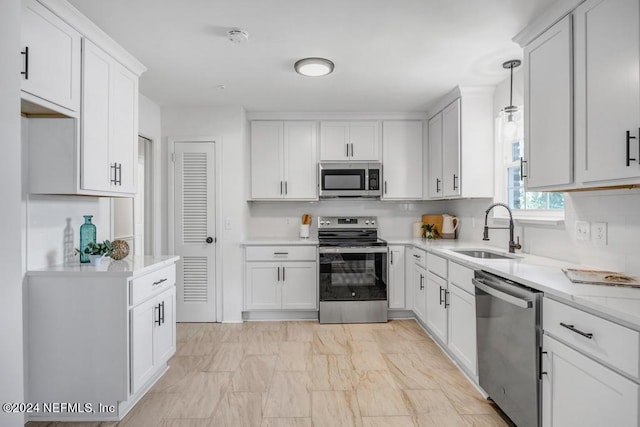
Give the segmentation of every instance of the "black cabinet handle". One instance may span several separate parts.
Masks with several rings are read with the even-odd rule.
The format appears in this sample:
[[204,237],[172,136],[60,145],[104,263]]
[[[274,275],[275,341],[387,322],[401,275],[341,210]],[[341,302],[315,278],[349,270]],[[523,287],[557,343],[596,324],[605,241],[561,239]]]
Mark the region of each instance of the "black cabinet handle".
[[156,286],[168,280],[166,279],[168,278],[163,278],[163,279],[153,282],[152,286]]
[[163,301],[160,305],[160,324],[164,324],[165,322],[165,302]]
[[631,158],[630,155],[630,145],[631,139],[636,139],[636,137],[630,135],[630,131],[626,130],[626,166],[629,167],[631,161],[637,161],[637,159],[635,158]]
[[29,79],[29,48],[30,47],[26,46],[24,51],[21,51],[21,54],[25,56],[25,66],[24,71],[21,72],[21,75],[24,75],[26,81],[27,80]]
[[440,191],[440,183],[441,181],[438,177],[436,180],[436,193],[439,193]]
[[453,174],[453,189],[454,191],[458,189],[457,188],[456,181],[458,177],[457,178],[456,174]]
[[384,184],[384,194],[387,194],[387,182],[385,179]]
[[390,254],[390,264],[393,264],[393,251],[392,251],[388,254]]
[[441,305],[445,302],[444,301],[442,294],[443,289],[444,290],[440,285],[439,289],[440,287],[439,296],[439,305]]
[[527,163],[527,161],[522,158],[524,157],[520,157],[520,174],[521,180],[526,177],[528,176],[524,174],[524,163]]
[[121,186],[122,186],[122,165],[120,162],[118,165],[118,185]]
[[277,270],[277,281],[280,282],[280,268],[278,265]]
[[283,181],[280,181],[280,193],[282,196],[283,192]]
[[449,299],[448,296],[450,293],[448,290],[444,289],[444,307],[445,309],[449,307],[450,305]]
[[111,178],[110,179],[110,183],[115,185],[117,182],[117,163],[112,163],[114,164],[110,165],[110,174]]
[[283,265],[282,270],[282,280],[284,283],[285,279],[285,268]]
[[351,156],[354,157],[354,145],[355,144],[351,143]]
[[560,322],[560,325],[580,335],[589,339],[591,339],[593,338],[593,334],[591,333],[586,333],[575,328],[574,325],[566,324],[562,322]]
[[347,143],[345,143],[346,151],[346,157],[349,157],[349,144]]
[[285,188],[284,192],[286,196],[288,193],[288,181],[284,181],[284,190]]
[[420,278],[420,290],[423,290],[424,288],[423,281],[424,277],[421,273]]
[[158,306],[154,306],[154,323],[159,326],[161,325],[160,318],[160,304],[156,305]]

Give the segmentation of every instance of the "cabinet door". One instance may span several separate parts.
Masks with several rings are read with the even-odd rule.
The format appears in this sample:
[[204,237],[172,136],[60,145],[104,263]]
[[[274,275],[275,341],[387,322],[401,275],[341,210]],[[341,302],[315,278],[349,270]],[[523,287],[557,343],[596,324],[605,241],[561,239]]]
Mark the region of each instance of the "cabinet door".
[[388,275],[389,279],[388,284],[388,302],[389,308],[400,309],[405,309],[405,246],[389,246],[389,258]]
[[154,349],[153,353],[154,364],[156,367],[168,361],[175,352],[176,348],[175,321],[175,308],[176,290],[173,286],[155,299],[156,303],[160,305],[159,313],[160,321],[154,324]]
[[[575,116],[576,178],[578,182],[594,182],[640,177],[640,146],[640,18],[640,3],[636,0],[587,0],[574,11],[575,39]],[[635,138],[627,142],[626,135],[627,130]]]
[[442,151],[443,147],[442,134],[442,113],[439,113],[428,121],[428,164],[428,198],[442,198],[443,194],[442,171]]
[[421,199],[423,195],[423,152],[422,121],[384,121],[383,126],[383,199]]
[[284,197],[290,199],[308,199],[315,200],[318,198],[317,191],[317,181],[318,177],[317,164],[316,123],[311,121],[303,122],[284,122],[284,178],[285,184]]
[[448,302],[447,292],[447,282],[443,279],[429,272],[426,276],[426,324],[434,335],[444,343],[447,343],[447,311],[446,306]]
[[344,122],[322,121],[320,127],[320,161],[334,161],[349,160],[350,148],[348,145],[349,139],[349,122]]
[[351,122],[349,129],[350,159],[358,161],[380,161],[380,140],[379,123],[375,121],[364,121],[362,122]]
[[79,33],[35,0],[23,1],[22,12],[22,49],[28,48],[28,53],[23,54],[25,74],[22,75],[21,89],[26,92],[75,112],[79,111],[80,105],[80,69],[81,37]]
[[442,177],[443,193],[444,197],[460,196],[460,100],[459,98],[443,110],[442,115]]
[[248,310],[273,309],[280,309],[282,288],[281,281],[281,263],[273,262],[248,262],[246,265],[246,281],[245,308]]
[[413,310],[418,317],[424,322],[426,322],[425,314],[426,312],[426,293],[425,289],[426,279],[426,270],[420,266],[414,265],[412,272],[412,288]]
[[281,278],[280,285],[282,288],[282,309],[317,309],[317,267],[316,262],[284,262],[281,268]]
[[573,181],[572,86],[573,79],[572,52],[572,37],[571,14],[549,29],[526,47],[524,52],[525,74],[525,125],[526,184],[528,189],[543,189],[547,187],[568,185]]
[[281,199],[284,195],[283,158],[283,133],[284,129],[283,122],[275,121],[251,122],[251,185],[252,199]]
[[543,375],[543,427],[577,426],[636,426],[640,425],[639,407],[640,397],[640,385],[636,384],[554,339],[544,334],[543,343],[544,350],[542,371],[547,373]]
[[159,305],[157,299],[152,299],[137,306],[130,310],[130,320],[131,348],[130,352],[131,374],[131,394],[133,394],[152,377],[155,372],[154,365],[154,344],[153,340],[154,330],[154,322],[157,322],[159,318]]
[[110,191],[114,171],[110,166],[109,147],[110,127],[109,123],[110,103],[110,66],[112,59],[103,51],[88,40],[83,38],[83,52],[82,56],[83,64],[81,134],[81,187],[85,190]]
[[114,181],[111,185],[111,191],[134,194],[137,190],[138,140],[138,78],[131,72],[114,60],[112,60],[110,68],[109,127],[109,164],[118,166],[114,169]]
[[448,301],[448,348],[455,356],[473,376],[477,376],[476,322],[475,296],[470,294],[454,285],[449,284],[447,297]]

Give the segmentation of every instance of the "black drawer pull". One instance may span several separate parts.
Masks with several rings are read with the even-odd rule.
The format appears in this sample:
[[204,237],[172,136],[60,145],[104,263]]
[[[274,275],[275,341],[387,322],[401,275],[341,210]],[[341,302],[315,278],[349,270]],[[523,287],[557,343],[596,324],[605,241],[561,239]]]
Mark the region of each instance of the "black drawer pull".
[[288,252],[275,252],[272,254],[277,255],[288,255]]
[[591,333],[586,333],[579,330],[574,327],[574,325],[566,324],[562,322],[560,322],[560,325],[576,333],[589,339],[591,339],[593,338],[593,334]]
[[164,278],[158,281],[153,282],[152,286],[156,286],[168,280],[166,279],[168,278]]
[[24,51],[21,51],[21,54],[25,56],[25,67],[24,71],[21,72],[21,75],[24,75],[26,81],[27,80],[29,79],[29,47],[27,46]]
[[631,139],[636,139],[636,137],[630,135],[630,131],[626,130],[626,166],[629,167],[631,161],[635,161],[638,159],[634,158],[630,158],[630,145]]

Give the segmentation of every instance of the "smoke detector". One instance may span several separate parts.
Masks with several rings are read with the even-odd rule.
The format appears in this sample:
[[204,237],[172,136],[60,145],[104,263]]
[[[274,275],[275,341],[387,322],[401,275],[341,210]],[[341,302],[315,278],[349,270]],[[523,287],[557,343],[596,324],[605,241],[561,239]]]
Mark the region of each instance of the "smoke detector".
[[245,31],[240,29],[232,29],[227,32],[227,39],[233,43],[242,43],[248,40],[249,36],[248,32]]

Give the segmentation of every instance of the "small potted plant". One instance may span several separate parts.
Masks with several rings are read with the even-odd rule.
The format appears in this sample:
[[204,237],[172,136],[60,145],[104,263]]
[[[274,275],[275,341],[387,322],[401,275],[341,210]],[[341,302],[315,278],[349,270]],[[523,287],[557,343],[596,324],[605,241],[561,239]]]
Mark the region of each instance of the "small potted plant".
[[89,255],[91,265],[98,266],[100,265],[103,257],[111,255],[113,249],[109,240],[105,240],[105,241],[101,243],[89,242],[87,246],[84,250],[84,253]]
[[435,238],[438,234],[438,232],[434,224],[424,224],[422,225],[423,231],[423,238],[430,239],[428,240],[435,239]]

